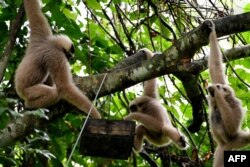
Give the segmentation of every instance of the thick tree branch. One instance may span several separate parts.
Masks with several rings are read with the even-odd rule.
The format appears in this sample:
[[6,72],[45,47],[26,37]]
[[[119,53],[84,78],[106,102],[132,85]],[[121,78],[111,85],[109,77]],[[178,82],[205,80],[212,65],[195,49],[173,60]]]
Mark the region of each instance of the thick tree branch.
[[0,147],[2,147],[10,145],[14,142],[23,138],[27,134],[34,130],[34,128],[41,128],[42,126],[42,122],[44,123],[45,120],[40,118],[37,118],[33,115],[32,115],[27,114],[22,117],[17,118],[16,120],[12,122],[4,129],[0,131],[0,137],[1,135],[0,143]]
[[[143,61],[129,67],[109,72],[106,79],[103,87],[100,92],[99,97],[119,91],[146,80],[168,74],[187,72],[197,74],[206,69],[207,69],[207,59],[185,62],[183,65],[182,60],[189,58],[188,56],[194,53],[203,46],[207,45],[208,41],[209,30],[205,24],[203,24],[176,41],[176,44],[171,47],[162,54],[154,56],[152,59]],[[218,36],[227,35],[236,32],[242,32],[250,30],[250,13],[244,13],[246,14],[237,15],[223,18],[215,21],[216,28]],[[29,120],[22,121],[23,117],[18,120],[16,120],[4,129],[0,131],[0,147],[8,146],[8,145],[24,136],[29,132],[28,129],[35,127],[41,127],[39,122],[37,126],[33,124],[41,121],[37,120],[33,122]],[[79,88],[83,90],[92,100],[105,74],[98,74],[98,75],[87,77],[78,77],[74,79]],[[250,56],[250,45],[248,45],[243,47],[230,50],[225,52],[225,54],[229,60],[232,60]],[[51,111],[52,114],[51,119],[58,117],[58,115],[67,111],[67,105],[63,105],[61,103],[55,107],[60,108],[64,108],[64,111],[57,113]],[[23,128],[18,135],[14,135],[16,129],[20,126]],[[8,128],[11,126],[17,128]],[[22,126],[20,124],[21,121]]]
[[[203,46],[208,45],[208,37],[210,33],[210,29],[207,26],[205,21],[203,24],[198,27],[177,40],[175,44],[165,51],[163,54],[154,56],[152,59],[143,61],[125,68],[115,71],[108,73],[107,78],[101,91],[99,96],[104,96],[124,89],[141,82],[150,79],[164,75],[169,74],[185,72],[190,72],[196,74],[198,74],[207,68],[207,63],[206,59],[198,60],[191,62],[192,56]],[[234,32],[242,32],[250,30],[250,13],[240,14],[242,15],[229,16],[215,21],[214,20],[218,36],[219,37],[223,35],[228,35]],[[86,92],[90,97],[94,97],[95,93],[99,86],[104,75],[105,74],[97,74],[99,75],[88,77],[79,77],[75,78],[75,80],[80,89]],[[250,56],[249,53],[248,46],[240,47],[244,50],[242,52],[241,49],[234,49],[225,53],[230,55],[227,56],[229,60],[234,60],[235,58],[246,57]],[[241,20],[245,17],[244,22]],[[239,56],[235,56],[238,52]]]

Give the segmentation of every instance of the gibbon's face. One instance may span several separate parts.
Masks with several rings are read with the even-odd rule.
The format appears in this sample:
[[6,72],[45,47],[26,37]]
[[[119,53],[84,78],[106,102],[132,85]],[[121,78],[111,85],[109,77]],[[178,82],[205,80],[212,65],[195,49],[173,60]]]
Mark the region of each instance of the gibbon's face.
[[68,60],[72,58],[74,54],[75,50],[74,45],[73,47],[73,43],[69,37],[65,35],[61,34],[60,35],[56,35],[51,37],[51,39],[55,44],[58,47],[63,50],[63,52],[67,58]]
[[215,97],[215,95],[216,93],[221,95],[225,97],[230,95],[234,95],[233,94],[232,88],[225,84],[214,84],[208,87],[208,91],[211,96],[211,97]]
[[130,102],[129,106],[130,112],[142,112],[142,113],[146,111],[145,109],[146,109],[150,101],[151,100],[152,100],[151,98],[146,96],[141,96],[143,97],[139,97],[134,100]]
[[68,51],[65,49],[63,49],[64,53],[66,56],[68,60],[74,57],[75,49],[73,44],[71,44],[71,46],[69,50]]

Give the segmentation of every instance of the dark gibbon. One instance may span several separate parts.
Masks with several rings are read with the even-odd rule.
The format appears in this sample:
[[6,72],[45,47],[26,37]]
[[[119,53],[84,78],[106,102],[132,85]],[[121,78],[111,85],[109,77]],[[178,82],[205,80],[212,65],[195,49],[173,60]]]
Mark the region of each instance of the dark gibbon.
[[[135,120],[141,123],[136,127],[136,135],[134,141],[134,147],[135,151],[140,152],[142,148],[144,138],[154,145],[158,146],[162,146],[167,145],[172,141],[179,147],[183,149],[186,148],[187,144],[185,136],[180,133],[172,124],[170,119],[165,109],[161,104],[158,98],[158,93],[157,82],[156,78],[146,81],[144,85],[144,95],[130,102],[129,107],[131,113],[123,118],[126,120]],[[147,55],[148,59],[152,57],[153,53],[147,49],[142,49]]]
[[[30,40],[24,57],[16,71],[15,78],[15,87],[18,95],[25,100],[25,107],[30,108],[35,108],[46,107],[56,103],[61,99],[63,99],[74,105],[79,109],[87,113],[90,109],[92,105],[91,101],[77,88],[73,82],[68,59],[72,57],[74,50],[73,44],[67,35],[53,35],[51,29],[47,20],[40,9],[39,0],[24,0],[24,5],[30,29]],[[93,107],[90,115],[94,118],[101,118],[99,112]],[[45,84],[47,79],[51,79],[51,84]]]
[[210,38],[209,36],[210,44],[210,55],[208,61],[209,70],[210,76],[212,83],[208,88],[209,95],[208,96],[209,105],[210,113],[210,121],[211,131],[213,135],[218,146],[217,147],[215,152],[214,157],[213,167],[224,167],[224,150],[231,150],[243,147],[250,143],[250,133],[245,132],[241,130],[241,124],[245,113],[243,110],[241,102],[235,95],[234,91],[227,83],[222,63],[223,63],[222,56],[218,42],[214,24],[211,20],[208,25],[211,29]]

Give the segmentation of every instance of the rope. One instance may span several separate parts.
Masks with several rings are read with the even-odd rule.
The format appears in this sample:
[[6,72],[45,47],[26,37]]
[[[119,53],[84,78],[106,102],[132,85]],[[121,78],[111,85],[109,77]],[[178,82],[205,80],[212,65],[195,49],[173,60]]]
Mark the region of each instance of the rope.
[[93,107],[94,102],[95,103],[100,91],[102,87],[104,82],[107,75],[107,73],[105,73],[105,76],[104,76],[100,86],[97,92],[94,100],[88,113],[82,127],[80,132],[75,143],[70,155],[68,160],[66,164],[66,166],[68,166],[70,161],[71,161],[71,159],[78,143],[80,139],[84,129],[89,118]]

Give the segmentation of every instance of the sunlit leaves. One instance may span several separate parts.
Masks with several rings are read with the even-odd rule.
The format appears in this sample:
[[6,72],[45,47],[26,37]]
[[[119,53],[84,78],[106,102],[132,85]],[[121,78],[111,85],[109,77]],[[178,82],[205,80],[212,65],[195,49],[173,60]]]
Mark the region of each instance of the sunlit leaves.
[[66,9],[63,9],[63,12],[66,17],[73,20],[76,20],[77,16],[77,15],[78,14],[74,13],[68,9],[64,8]]
[[244,12],[250,12],[250,3],[248,4],[244,7]]
[[102,8],[100,4],[100,2],[99,4],[97,0],[86,0],[88,6],[92,9],[97,10],[101,10]]

